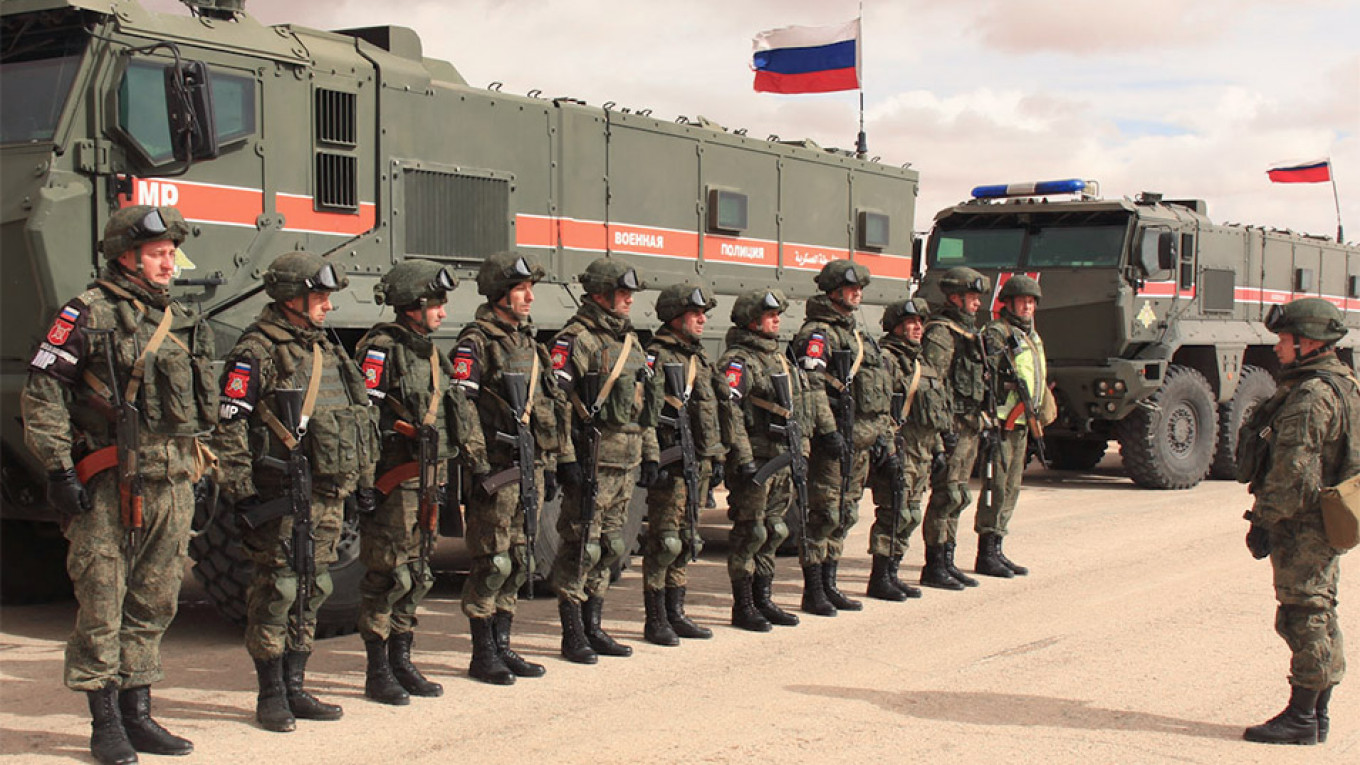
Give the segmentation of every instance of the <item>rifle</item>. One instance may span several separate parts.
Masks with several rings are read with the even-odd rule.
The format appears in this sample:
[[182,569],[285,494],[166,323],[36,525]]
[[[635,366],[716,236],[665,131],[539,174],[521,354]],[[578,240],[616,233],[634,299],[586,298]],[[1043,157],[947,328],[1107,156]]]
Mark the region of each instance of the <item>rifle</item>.
[[294,605],[297,628],[301,631],[316,575],[315,546],[311,503],[312,483],[309,461],[302,447],[305,426],[301,413],[305,392],[301,389],[276,389],[274,395],[278,418],[286,430],[294,436],[295,440],[286,460],[268,456],[259,459],[260,464],[283,472],[288,484],[287,495],[264,503],[239,517],[250,530],[284,515],[291,515],[293,521],[291,538],[288,544],[290,566],[298,577],[297,594]]
[[1042,464],[1047,465],[1043,439],[1043,427],[1038,417],[1029,388],[1020,376],[1015,357],[1021,341],[1012,334],[1008,342],[1001,348],[1001,358],[1006,365],[1002,372],[1014,385],[1025,415],[1036,453]]
[[[107,332],[104,347],[109,383],[110,402],[113,409],[118,460],[118,479],[121,523],[126,533],[125,557],[129,568],[135,558],[144,526],[144,487],[140,467],[140,414],[135,401],[128,400],[122,391],[115,367],[113,342],[114,330],[91,330],[91,332]],[[135,336],[133,342],[133,357],[140,357]]]
[[800,424],[793,412],[792,385],[789,373],[772,374],[770,380],[774,403],[788,413],[781,424],[772,421],[769,428],[772,433],[785,439],[787,451],[768,461],[755,475],[752,480],[761,486],[774,474],[786,466],[790,467],[800,531],[799,550],[807,549],[807,513],[808,509],[807,460],[804,454],[803,437]]
[[840,510],[843,518],[845,514],[845,506],[848,501],[852,480],[853,464],[855,405],[852,388],[854,355],[849,349],[838,349],[832,351],[830,362],[830,373],[841,385],[834,407],[834,412],[837,428],[844,442],[844,447],[840,456],[841,477]]
[[420,550],[420,565],[424,572],[428,572],[436,542],[439,522],[440,504],[438,477],[439,464],[438,433],[434,426],[421,424],[417,429],[419,475],[418,494],[418,522],[421,537]]
[[900,416],[906,404],[906,392],[899,391],[892,396],[891,410],[895,425],[893,438],[897,455],[902,462],[891,478],[890,491],[890,500],[893,511],[891,535],[889,545],[891,554],[895,554],[901,516],[904,512],[906,499],[906,478],[902,467],[905,463],[905,417]]
[[665,398],[667,404],[674,412],[674,416],[660,415],[660,423],[674,428],[678,443],[663,452],[658,464],[662,467],[677,461],[681,462],[683,479],[686,490],[685,515],[689,528],[691,561],[697,560],[700,541],[698,532],[700,492],[698,462],[688,404],[690,391],[686,390],[685,366],[677,363],[665,363],[663,367]]
[[577,383],[577,389],[580,399],[584,403],[579,434],[576,443],[577,458],[582,467],[583,481],[580,504],[580,534],[579,566],[584,569],[591,525],[594,519],[599,488],[598,481],[598,464],[601,433],[595,421],[598,410],[597,400],[604,383],[597,371],[582,374]]
[[975,335],[983,360],[984,376],[982,416],[982,427],[979,434],[978,459],[982,460],[982,503],[989,507],[994,507],[997,467],[1000,455],[1000,424],[997,418],[998,400],[996,386],[996,376],[989,366],[990,357],[1001,352],[997,350],[989,351],[984,332],[980,331]]
[[522,373],[507,373],[503,375],[507,403],[515,423],[515,433],[497,431],[495,440],[517,446],[518,462],[511,467],[489,476],[482,482],[482,490],[490,496],[514,481],[518,483],[520,504],[524,514],[523,526],[527,550],[528,598],[533,599],[534,550],[539,502],[539,496],[536,481],[536,444],[527,414],[529,405],[527,376]]

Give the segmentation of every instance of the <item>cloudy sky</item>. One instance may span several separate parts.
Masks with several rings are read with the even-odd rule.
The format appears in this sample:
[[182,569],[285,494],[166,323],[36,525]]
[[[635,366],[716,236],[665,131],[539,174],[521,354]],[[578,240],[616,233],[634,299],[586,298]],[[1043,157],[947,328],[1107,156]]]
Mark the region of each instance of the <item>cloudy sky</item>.
[[[973,185],[1075,177],[1096,179],[1105,197],[1132,196],[1143,190],[1207,200],[1211,218],[1335,236],[1336,213],[1331,184],[1270,184],[1263,171],[1278,161],[1332,157],[1348,240],[1360,241],[1360,8],[1355,0],[1101,0],[864,0],[863,68],[870,154],[892,164],[910,163],[922,173],[916,228],[927,229],[936,210],[964,199]],[[758,31],[786,25],[830,25],[850,20],[860,11],[853,0],[386,0],[248,0],[247,8],[265,23],[295,23],[324,29],[399,23],[421,34],[426,55],[451,61],[472,86],[502,81],[506,92],[575,96],[595,105],[611,100],[665,118],[702,115],[755,136],[808,137],[824,146],[852,147],[858,124],[855,93],[798,96],[759,95],[751,90],[751,37]],[[177,0],[143,0],[155,10],[183,11]]]

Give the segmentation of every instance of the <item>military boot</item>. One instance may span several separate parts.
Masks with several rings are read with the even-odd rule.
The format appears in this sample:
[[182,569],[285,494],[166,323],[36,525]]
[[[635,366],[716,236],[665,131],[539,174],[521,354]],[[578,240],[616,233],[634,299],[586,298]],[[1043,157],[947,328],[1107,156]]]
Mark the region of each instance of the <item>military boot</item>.
[[685,603],[687,592],[687,587],[667,587],[665,591],[665,601],[667,616],[671,626],[679,637],[685,639],[710,639],[713,635],[712,630],[701,626],[692,621],[685,612]]
[[850,598],[837,588],[837,577],[839,561],[827,559],[822,563],[822,576],[827,599],[837,610],[854,611],[862,610],[863,606],[861,602]]
[[772,601],[772,593],[773,577],[756,575],[752,579],[752,587],[753,601],[758,611],[773,625],[786,626],[797,626],[800,620],[798,616],[783,610]]
[[394,677],[410,695],[430,698],[442,696],[443,689],[441,684],[429,680],[411,663],[411,653],[414,637],[412,632],[393,633],[387,641],[388,649],[388,658]]
[[953,577],[945,564],[945,548],[941,546],[933,546],[927,545],[925,552],[925,564],[922,569],[920,583],[924,586],[957,591],[964,590],[964,584]]
[[889,558],[889,565],[888,576],[893,585],[903,592],[907,598],[922,598],[922,590],[903,581],[899,577],[899,567],[902,557],[900,554]]
[[866,593],[868,597],[895,602],[901,602],[907,599],[906,593],[896,587],[891,580],[890,571],[891,564],[888,556],[874,555],[872,559],[872,569]]
[[379,703],[390,705],[409,705],[411,696],[394,675],[388,656],[388,642],[380,639],[364,639],[367,658],[367,663],[364,693],[366,697]]
[[598,660],[598,656],[585,637],[581,604],[566,598],[560,598],[559,603],[559,614],[562,626],[561,654],[569,661],[582,664],[595,664]]
[[665,604],[665,590],[652,590],[643,588],[645,613],[644,636],[647,641],[657,645],[666,646],[678,646],[680,642],[679,637],[668,621]]
[[948,571],[949,575],[966,587],[974,587],[978,586],[978,581],[965,574],[954,564],[954,559],[956,544],[953,542],[949,542],[944,545],[944,565]]
[[838,610],[827,599],[822,572],[822,564],[810,564],[803,567],[804,581],[804,589],[800,607],[802,611],[821,616],[836,616]]
[[600,596],[591,595],[583,605],[582,610],[586,638],[593,650],[600,655],[622,657],[632,656],[632,648],[618,642],[604,631],[601,625],[602,621],[603,600]]
[[493,635],[502,661],[511,672],[518,677],[541,677],[547,673],[543,665],[527,661],[513,650],[509,646],[513,620],[513,615],[510,611],[498,610],[492,618]]
[[1287,708],[1273,718],[1262,724],[1245,728],[1243,738],[1248,741],[1261,743],[1314,745],[1319,742],[1316,710],[1320,694],[1317,690],[1291,686],[1291,696]]
[[87,692],[87,698],[92,720],[92,732],[90,742],[90,752],[101,765],[129,765],[138,762],[137,754],[124,727],[119,708],[119,692],[117,683],[110,682],[101,689]]
[[755,607],[753,595],[753,581],[749,576],[731,580],[734,600],[731,619],[732,625],[745,630],[757,632],[768,632],[772,630],[771,622]]
[[497,685],[512,685],[517,679],[502,660],[494,637],[491,618],[469,618],[472,641],[472,654],[469,670],[469,677],[486,683]]
[[286,651],[283,658],[284,678],[289,708],[295,718],[322,721],[333,721],[341,719],[343,713],[342,706],[325,703],[303,689],[306,664],[310,656],[309,652]]
[[1336,686],[1331,686],[1319,692],[1315,710],[1318,743],[1326,743],[1330,727],[1329,708],[1328,710],[1332,689]]
[[189,740],[172,734],[151,717],[150,686],[140,686],[121,690],[119,697],[119,705],[123,724],[128,740],[136,751],[145,753],[161,755],[186,755],[193,752],[193,744]]
[[1005,554],[1003,548],[1004,537],[998,535],[997,539],[996,548],[997,557],[1003,565],[1010,569],[1017,576],[1026,576],[1029,572],[1027,567],[1017,564],[1009,559]]
[[283,673],[283,661],[281,657],[270,659],[255,659],[259,690],[257,701],[257,721],[264,729],[274,732],[290,732],[296,729],[295,717],[289,707]]
[[1014,572],[999,559],[999,549],[1000,537],[994,534],[983,534],[979,536],[977,555],[975,566],[975,572],[981,575],[1003,578],[1011,578],[1015,576]]

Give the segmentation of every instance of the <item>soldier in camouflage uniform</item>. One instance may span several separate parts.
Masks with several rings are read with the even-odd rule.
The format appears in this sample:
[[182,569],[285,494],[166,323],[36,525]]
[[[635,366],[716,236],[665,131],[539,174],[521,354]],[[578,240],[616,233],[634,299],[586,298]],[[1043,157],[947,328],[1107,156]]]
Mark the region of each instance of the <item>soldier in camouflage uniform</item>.
[[[534,298],[533,285],[542,279],[545,271],[514,252],[501,252],[484,261],[478,273],[478,292],[488,300],[476,310],[475,320],[462,330],[454,356],[454,381],[475,404],[488,446],[488,459],[494,473],[518,468],[519,451],[504,438],[518,433],[518,424],[510,407],[506,375],[515,373],[525,378],[528,424],[534,439],[534,480],[541,501],[551,501],[557,493],[556,476],[550,466],[563,441],[565,404],[554,381],[546,352],[538,342],[530,311]],[[467,494],[465,539],[473,562],[463,590],[462,609],[469,619],[473,638],[473,654],[469,674],[475,679],[494,684],[512,684],[517,677],[540,677],[546,673],[543,665],[527,661],[509,647],[519,589],[529,581],[534,552],[528,548],[518,482],[510,483],[489,496],[475,481]]]
[[[448,460],[458,455],[475,474],[488,472],[480,426],[468,400],[447,382],[454,368],[429,337],[443,324],[448,293],[458,285],[447,269],[434,262],[413,259],[397,264],[374,286],[375,302],[395,308],[395,321],[377,324],[356,344],[369,398],[378,411],[382,444],[375,482],[381,500],[375,512],[359,515],[360,557],[367,571],[359,587],[361,602],[357,626],[367,653],[365,696],[381,703],[405,705],[412,695],[432,698],[442,695],[442,686],[425,678],[410,660],[418,605],[435,582],[425,548],[437,532],[437,509],[423,520],[420,502],[420,431],[427,426],[434,434],[434,472],[429,477],[433,492],[444,497]],[[436,528],[421,527],[422,521],[435,524]]]
[[[733,305],[725,350],[717,364],[732,392],[733,404],[741,415],[732,431],[727,475],[729,516],[733,523],[729,538],[730,549],[727,566],[733,592],[732,625],[752,631],[767,632],[775,625],[797,626],[799,617],[780,608],[772,600],[776,552],[791,533],[784,519],[794,499],[791,468],[776,471],[761,484],[754,481],[759,461],[765,463],[789,452],[787,439],[770,428],[794,419],[805,433],[812,433],[814,416],[813,397],[803,371],[789,364],[778,340],[781,316],[790,306],[781,291],[761,289],[741,294]],[[791,411],[779,411],[770,377],[778,373],[788,375],[792,401]],[[810,444],[803,440],[804,458]]]
[[[659,478],[659,452],[655,430],[657,412],[644,407],[644,388],[651,376],[644,351],[629,319],[634,293],[644,287],[635,269],[614,257],[594,260],[580,278],[586,294],[580,308],[553,340],[549,353],[556,380],[570,402],[573,443],[564,440],[556,474],[564,492],[557,527],[561,543],[553,566],[552,585],[558,596],[563,632],[562,653],[570,662],[595,664],[599,654],[630,657],[633,649],[614,640],[601,627],[603,597],[608,588],[611,568],[626,552],[623,530],[634,485],[633,472],[641,463],[639,485],[649,486]],[[592,507],[583,507],[582,496],[586,475],[578,459],[591,460],[578,447],[586,427],[599,429],[596,500]],[[578,392],[584,375],[599,375],[601,391],[596,401],[585,401]],[[588,526],[582,513],[590,513]]]
[[[27,447],[49,471],[48,499],[61,518],[70,547],[67,564],[79,608],[66,651],[65,682],[69,688],[86,692],[92,717],[91,752],[100,763],[135,763],[137,752],[185,755],[193,744],[168,732],[150,717],[150,684],[163,679],[159,645],[175,614],[194,504],[193,484],[203,472],[205,453],[199,440],[216,422],[211,363],[214,342],[208,324],[169,297],[177,253],[189,230],[179,212],[171,207],[131,206],[110,216],[101,248],[108,262],[89,289],[63,306],[32,360],[21,401]],[[121,505],[114,397],[135,404],[139,437],[135,449],[141,489],[140,529],[128,531]]]
[[[834,616],[837,610],[861,610],[863,605],[840,592],[837,585],[838,566],[846,536],[858,517],[858,506],[871,465],[886,472],[901,469],[890,435],[893,427],[889,413],[892,379],[876,341],[859,328],[854,315],[870,277],[867,267],[839,259],[824,266],[815,279],[823,294],[808,299],[805,322],[793,340],[793,353],[808,375],[817,412],[810,466],[807,544],[800,553],[805,582],[802,610],[819,615]],[[853,396],[853,443],[848,443],[838,429],[834,409],[844,393]],[[852,360],[850,390],[832,374],[830,365],[836,352],[848,352]],[[842,457],[850,449],[850,476],[842,476]]]
[[[342,708],[322,702],[304,690],[305,668],[313,646],[317,612],[333,589],[328,568],[336,559],[346,496],[354,494],[360,513],[373,513],[378,499],[373,484],[378,452],[377,409],[370,406],[364,376],[341,345],[328,339],[321,326],[332,307],[329,294],[346,287],[349,280],[319,255],[295,251],[277,257],[263,276],[266,293],[273,299],[241,336],[226,358],[221,387],[221,421],[216,436],[222,476],[221,490],[243,515],[259,509],[267,500],[289,495],[287,474],[259,461],[262,456],[285,462],[296,443],[310,462],[312,490],[310,496],[316,571],[300,621],[293,608],[301,585],[288,557],[293,519],[290,513],[242,530],[242,549],[255,566],[247,598],[246,648],[255,662],[259,684],[257,720],[266,729],[282,733],[295,729],[295,719],[339,720]],[[292,432],[282,423],[277,390],[306,390],[313,405],[302,434]]]
[[981,430],[990,425],[990,416],[984,409],[987,366],[976,333],[976,315],[981,306],[982,294],[990,290],[990,284],[983,275],[971,268],[957,267],[947,270],[939,283],[946,300],[928,322],[922,341],[922,357],[929,366],[945,376],[951,391],[954,421],[952,430],[943,435],[947,458],[942,468],[932,471],[930,496],[923,521],[926,561],[921,573],[921,585],[959,591],[978,582],[964,573],[953,563],[959,516],[971,501],[968,483],[978,451]]
[[[898,579],[898,569],[911,536],[922,521],[921,503],[935,458],[943,459],[941,434],[953,426],[948,389],[942,377],[921,359],[921,339],[929,312],[925,299],[915,298],[894,302],[886,307],[881,323],[886,333],[880,342],[894,379],[893,418],[897,428],[896,439],[902,466],[899,475],[879,470],[870,481],[876,508],[875,522],[870,534],[869,552],[873,557],[873,566],[867,592],[869,597],[892,601],[921,597],[921,590]],[[894,505],[898,500],[898,486],[902,486],[900,507]]]
[[[721,480],[732,423],[728,389],[699,344],[708,313],[717,305],[709,290],[687,282],[662,289],[656,304],[657,318],[664,324],[647,346],[647,362],[654,374],[648,389],[648,409],[663,410],[673,418],[676,408],[666,394],[663,371],[668,363],[682,366],[688,398],[685,404],[694,443],[697,483],[703,495],[697,501],[702,509],[711,480]],[[686,515],[687,488],[683,476],[683,455],[677,455],[677,460],[668,464],[662,478],[647,489],[647,522],[643,542],[644,603],[646,616],[644,636],[651,643],[668,646],[679,645],[679,638],[711,639],[712,631],[694,623],[685,613],[688,562],[699,553],[697,529],[691,528]],[[658,439],[661,447],[679,447],[678,427],[663,427]]]
[[1274,351],[1282,366],[1276,395],[1258,406],[1239,432],[1238,479],[1249,484],[1255,500],[1247,516],[1251,523],[1246,543],[1255,558],[1270,557],[1278,606],[1274,627],[1292,651],[1289,678],[1291,693],[1287,709],[1265,723],[1247,728],[1243,737],[1253,742],[1312,744],[1326,741],[1330,725],[1328,707],[1333,688],[1342,681],[1346,668],[1337,609],[1340,551],[1329,543],[1321,514],[1320,491],[1360,472],[1360,384],[1351,368],[1337,358],[1335,345],[1347,332],[1340,310],[1321,298],[1304,298],[1270,309],[1265,326],[1280,337]]
[[1008,279],[997,295],[1003,306],[999,318],[989,323],[983,330],[984,344],[995,361],[1004,397],[996,414],[999,431],[995,469],[978,502],[974,528],[979,537],[975,570],[977,574],[1005,578],[1028,574],[1028,569],[1011,561],[1004,553],[1003,542],[1018,499],[1031,431],[1042,438],[1042,424],[1031,420],[1016,388],[1023,384],[1037,413],[1045,397],[1051,394],[1046,385],[1046,359],[1043,342],[1034,325],[1034,315],[1042,293],[1039,283],[1029,276],[1018,274]]

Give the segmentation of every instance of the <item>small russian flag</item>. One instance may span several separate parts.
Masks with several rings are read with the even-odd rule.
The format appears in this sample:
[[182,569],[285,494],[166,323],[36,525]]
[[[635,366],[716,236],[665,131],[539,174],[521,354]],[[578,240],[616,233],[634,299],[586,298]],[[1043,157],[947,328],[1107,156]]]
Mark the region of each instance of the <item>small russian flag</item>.
[[79,318],[79,311],[70,306],[65,306],[60,314],[64,318],[73,323]]
[[755,72],[754,90],[758,91],[789,94],[846,91],[860,88],[860,48],[861,20],[857,19],[839,26],[821,27],[792,26],[761,32],[754,39],[753,68]]
[[1269,169],[1267,173],[1270,181],[1277,183],[1312,183],[1327,182],[1331,180],[1329,158],[1301,163],[1286,164]]

